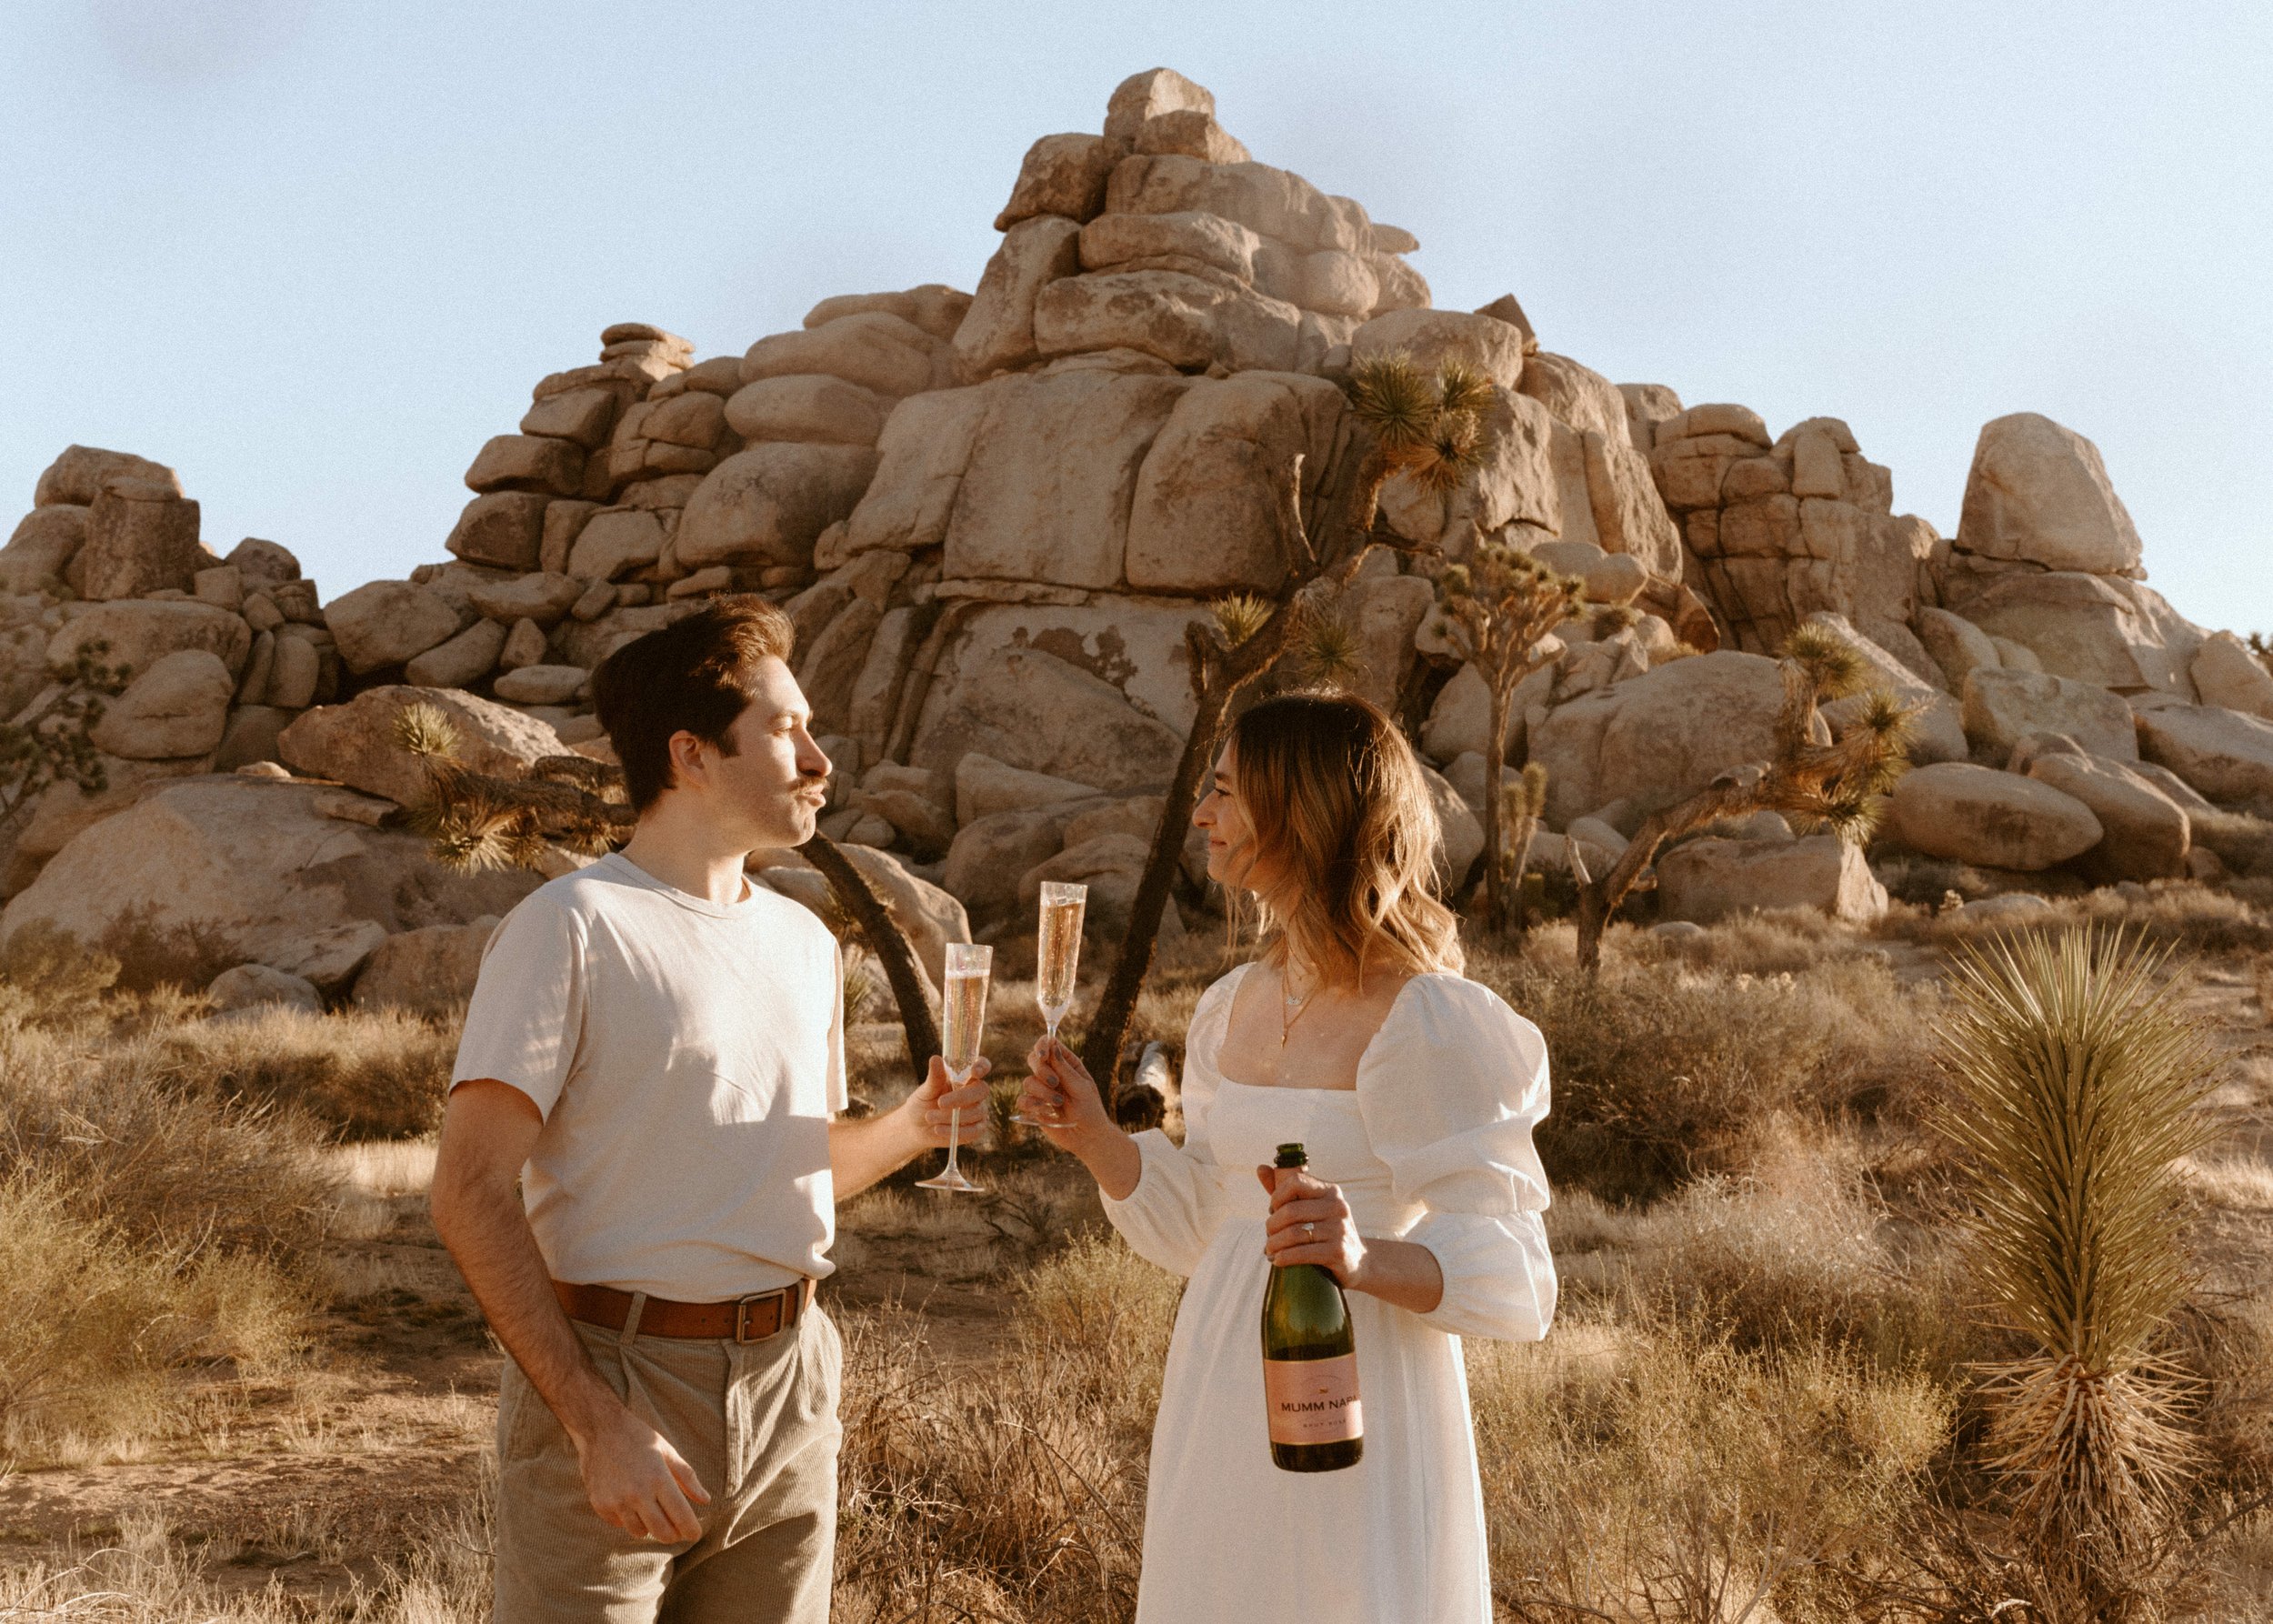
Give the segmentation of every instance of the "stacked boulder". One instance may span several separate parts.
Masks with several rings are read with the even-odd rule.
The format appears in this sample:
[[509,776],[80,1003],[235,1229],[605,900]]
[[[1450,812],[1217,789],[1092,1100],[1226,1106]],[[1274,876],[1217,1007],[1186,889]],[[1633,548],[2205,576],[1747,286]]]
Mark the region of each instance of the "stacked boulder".
[[[391,729],[414,698],[449,713],[475,765],[508,775],[566,747],[606,758],[588,677],[610,651],[728,591],[766,594],[797,628],[796,670],[836,768],[824,828],[851,847],[934,962],[946,939],[1021,931],[1044,879],[1090,882],[1094,927],[1117,931],[1195,703],[1187,630],[1227,594],[1282,594],[1281,484],[1297,465],[1307,512],[1353,443],[1342,386],[1353,363],[1400,351],[1426,368],[1458,358],[1491,384],[1489,456],[1448,494],[1393,479],[1381,512],[1413,552],[1378,551],[1331,606],[1359,667],[1349,681],[1416,732],[1457,876],[1480,849],[1487,694],[1444,635],[1434,577],[1490,539],[1583,578],[1588,605],[1516,694],[1507,761],[1548,769],[1541,861],[1601,869],[1648,814],[1769,750],[1783,685],[1774,657],[1802,625],[1838,638],[1916,713],[1913,762],[1872,855],[1940,857],[2002,877],[2128,881],[2205,871],[2188,823],[2213,805],[2273,805],[2273,677],[2238,639],[2192,626],[2143,584],[2138,537],[2088,440],[2027,413],[1984,428],[1955,538],[1894,509],[1892,478],[1837,417],[1811,417],[1773,436],[1757,412],[1608,378],[1542,346],[1513,295],[1470,312],[1434,309],[1411,234],[1247,154],[1199,85],[1155,68],[1113,92],[1101,132],[1044,135],[1024,155],[975,292],[937,285],[823,299],[796,328],[708,360],[660,326],[611,326],[596,361],[542,379],[518,427],[479,448],[444,558],[319,604],[287,552],[261,541],[214,557],[170,470],[75,446],[50,469],[0,564],[0,714],[21,714],[97,635],[135,673],[98,736],[113,787],[51,790],[0,844],[1,932],[36,914],[114,943],[142,927],[262,966],[231,997],[296,977],[322,997],[436,1004],[479,956],[475,939],[528,876],[445,897],[396,826],[424,784]],[[1858,852],[1765,815],[1714,829],[1663,856],[1660,907],[1697,920],[1783,904],[1867,918],[1887,896]],[[275,828],[267,848],[339,879],[297,934],[255,885],[233,925],[220,887],[151,922],[99,877],[146,847],[185,872],[266,860],[209,819]],[[760,866],[763,882],[818,905],[818,875],[781,858]],[[1191,849],[1183,903],[1209,906]],[[1855,722],[1849,700],[1826,708],[1831,733]]]
[[[506,909],[537,881],[528,874],[454,877],[430,862],[420,837],[392,824],[416,773],[378,720],[350,747],[295,751],[295,742],[333,733],[358,706],[329,706],[357,671],[357,646],[343,643],[292,553],[270,540],[245,538],[224,559],[201,543],[198,510],[169,467],[127,454],[72,446],[39,478],[33,506],[0,556],[0,717],[27,721],[46,710],[86,654],[125,680],[89,733],[104,785],[92,792],[68,781],[46,787],[0,831],[0,935],[37,920],[120,957],[127,985],[216,983],[215,1006],[278,1002],[312,1006],[347,993],[374,953],[404,932],[463,930],[467,920]],[[496,719],[460,717],[481,766],[510,771],[564,747],[541,725],[503,711]],[[500,722],[524,730],[511,751],[488,748]],[[298,754],[310,776],[297,780],[275,758]],[[451,694],[461,713],[486,701]],[[341,617],[351,640],[362,623]]]
[[273,757],[279,736],[295,716],[337,692],[341,665],[315,590],[290,551],[268,540],[245,538],[224,559],[201,542],[199,504],[185,496],[174,470],[131,454],[72,446],[39,477],[34,505],[0,554],[0,718],[38,715],[70,678],[84,651],[125,680],[91,735],[105,786],[93,792],[66,782],[50,786],[0,834],[0,897],[21,892],[69,841],[158,782]]
[[1817,612],[1839,615],[1922,677],[1934,669],[1908,627],[1938,541],[1930,525],[1913,515],[1893,516],[1891,470],[1863,456],[1849,427],[1837,418],[1811,417],[1772,439],[1760,416],[1741,405],[1706,404],[1655,419],[1645,415],[1654,403],[1637,399],[1636,433],[1648,435],[1651,466],[1667,506],[1680,517],[1690,580],[1729,631],[1731,646],[1750,653],[1774,654],[1795,627]]

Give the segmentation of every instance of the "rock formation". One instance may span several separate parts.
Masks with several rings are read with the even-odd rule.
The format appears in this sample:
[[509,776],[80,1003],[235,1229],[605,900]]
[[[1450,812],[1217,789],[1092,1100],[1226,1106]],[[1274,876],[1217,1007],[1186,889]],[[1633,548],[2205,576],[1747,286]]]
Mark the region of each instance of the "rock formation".
[[[1893,477],[1835,416],[1772,429],[1752,410],[1610,379],[1542,346],[1513,295],[1470,313],[1434,309],[1411,234],[1247,153],[1200,85],[1157,68],[1115,90],[1100,132],[1043,135],[1008,182],[998,246],[967,294],[942,285],[823,299],[797,328],[704,360],[687,340],[640,322],[606,328],[596,359],[540,379],[521,421],[473,452],[466,503],[434,563],[320,600],[286,548],[253,538],[217,556],[174,471],[135,456],[72,446],[48,468],[0,559],[0,717],[19,713],[95,637],[132,674],[95,734],[109,787],[54,788],[0,837],[0,933],[46,917],[183,975],[261,963],[339,997],[370,960],[368,1001],[438,1007],[475,959],[465,931],[509,905],[523,880],[436,885],[394,825],[420,781],[388,734],[392,713],[413,696],[441,702],[488,771],[574,747],[604,757],[587,675],[610,650],[726,591],[768,595],[797,627],[796,667],[837,769],[825,827],[861,847],[927,942],[1015,931],[1041,878],[1086,877],[1102,930],[1133,889],[1150,817],[1194,710],[1184,628],[1222,595],[1279,590],[1273,478],[1300,456],[1307,499],[1347,424],[1339,380],[1354,357],[1402,349],[1425,365],[1457,355],[1491,379],[1493,444],[1485,466],[1449,496],[1391,482],[1382,511],[1424,555],[1376,557],[1336,606],[1362,659],[1354,682],[1414,731],[1468,856],[1483,787],[1484,687],[1447,639],[1432,577],[1490,536],[1585,580],[1589,608],[1516,694],[1507,759],[1548,767],[1546,855],[1611,849],[1648,812],[1759,752],[1780,694],[1772,656],[1803,622],[1833,629],[1918,712],[1915,776],[1896,797],[1882,846],[2014,870],[2059,866],[2098,880],[2185,873],[2188,795],[2229,804],[2273,799],[2273,679],[2238,640],[2190,625],[2144,584],[2141,541],[2088,440],[2025,412],[1984,427],[1954,539],[1895,507]],[[1777,829],[1719,831],[1667,853],[1661,902],[1699,918],[1794,901],[1857,917],[1885,905],[1855,857]],[[764,868],[766,884],[818,897],[794,862]],[[1187,908],[1209,906],[1194,862]]]

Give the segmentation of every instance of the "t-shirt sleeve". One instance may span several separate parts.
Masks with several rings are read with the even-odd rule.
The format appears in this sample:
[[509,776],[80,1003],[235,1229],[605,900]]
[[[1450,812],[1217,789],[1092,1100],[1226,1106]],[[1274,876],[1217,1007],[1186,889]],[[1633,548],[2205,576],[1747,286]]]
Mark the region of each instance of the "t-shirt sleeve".
[[516,907],[493,934],[486,948],[452,1073],[452,1086],[477,1078],[495,1078],[521,1090],[548,1119],[567,1081],[580,1043],[586,1004],[586,940],[583,922],[573,910],[539,895]]
[[834,967],[834,1007],[829,1028],[826,1064],[826,1110],[831,1117],[839,1115],[849,1108],[849,1095],[846,1071],[845,1022],[845,984],[842,955],[832,942],[830,957]]

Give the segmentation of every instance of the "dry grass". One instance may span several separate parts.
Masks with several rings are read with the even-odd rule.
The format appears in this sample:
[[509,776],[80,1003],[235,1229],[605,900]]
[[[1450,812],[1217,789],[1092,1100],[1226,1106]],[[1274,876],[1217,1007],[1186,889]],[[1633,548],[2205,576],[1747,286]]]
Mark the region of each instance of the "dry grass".
[[432,1132],[439,1124],[456,1044],[456,1034],[400,1011],[345,1011],[323,1015],[275,1006],[227,1021],[199,1022],[180,1027],[165,1041],[162,1064],[181,1088],[229,1100],[284,1107],[304,1114],[345,1140],[406,1138]]
[[947,1618],[1120,1621],[1133,1609],[1144,1504],[1144,1457],[1180,1282],[1131,1255],[1116,1238],[1079,1240],[1021,1281],[1022,1311],[995,1360],[978,1370],[946,1366],[930,1351],[920,1319],[889,1310],[853,1324],[848,1341],[836,1616],[852,1620]]
[[90,1042],[84,1033],[0,1022],[0,1447],[16,1459],[78,1459],[188,1424],[197,1403],[169,1372],[271,1368],[294,1352],[321,1272],[316,1252],[333,1208],[312,1129],[289,1113],[190,1095],[170,1085],[157,1038],[130,1035],[110,1043]]
[[1918,1504],[1930,1467],[1946,1445],[1950,1397],[1926,1377],[1881,1373],[1853,1357],[1818,1348],[1748,1354],[1707,1334],[1575,1320],[1537,1348],[1487,1343],[1470,1355],[1471,1389],[1498,1598],[1520,1619],[1567,1619],[1581,1609],[1612,1619],[1732,1620],[1768,1604],[1770,1617],[1790,1619],[1847,1617],[1820,1583],[1823,1563],[1888,1569],[1886,1532]]
[[2158,881],[2129,896],[2108,887],[2073,896],[2048,896],[2047,907],[2023,915],[1969,918],[1965,908],[1930,915],[1914,908],[1892,912],[1878,929],[1882,937],[1948,947],[2016,930],[2058,931],[2087,926],[2126,926],[2144,941],[2201,954],[2255,953],[2273,948],[2273,915],[2254,884],[2216,888],[2189,881]]
[[[187,1544],[155,1512],[128,1513],[110,1539],[75,1540],[54,1558],[0,1569],[0,1618],[57,1616],[134,1624],[297,1624],[326,1615],[359,1624],[476,1624],[489,1618],[490,1508],[486,1498],[437,1511],[422,1510],[386,1541],[389,1554],[374,1560],[367,1529],[349,1530],[294,1516],[242,1539]],[[311,1596],[275,1580],[245,1582],[285,1554],[315,1559],[339,1577],[333,1594]]]
[[1478,958],[1469,969],[1542,1028],[1555,1068],[1555,1108],[1538,1138],[1555,1183],[1615,1201],[1656,1198],[1701,1173],[1739,1171],[1774,1125],[1796,1116],[1816,1119],[1880,1108],[1918,1090],[1932,1064],[1918,992],[1904,989],[1884,961],[1867,957],[1824,962],[1810,975],[1760,975],[1609,956],[1597,978],[1579,971],[1561,951],[1567,928],[1543,932],[1522,957]]
[[2193,843],[2215,852],[2231,874],[2250,878],[2273,878],[2273,821],[2243,812],[2222,811],[2193,814],[2190,823]]

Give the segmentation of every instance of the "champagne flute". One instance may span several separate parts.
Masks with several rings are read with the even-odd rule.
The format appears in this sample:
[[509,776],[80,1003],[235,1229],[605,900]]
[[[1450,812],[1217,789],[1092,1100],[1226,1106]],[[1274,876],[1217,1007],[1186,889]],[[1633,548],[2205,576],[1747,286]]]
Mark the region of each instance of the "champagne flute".
[[[980,1057],[986,1006],[991,973],[991,947],[968,943],[947,943],[946,950],[944,1063],[951,1086],[958,1088],[968,1079]],[[947,1160],[939,1175],[917,1182],[919,1188],[976,1193],[982,1191],[959,1171],[959,1111],[951,1115]]]
[[[1086,907],[1086,885],[1046,880],[1040,887],[1036,998],[1046,1025],[1048,1040],[1055,1046],[1060,1024],[1075,1001],[1076,977]],[[1030,1127],[1056,1126],[1022,1114],[1013,1119]]]

